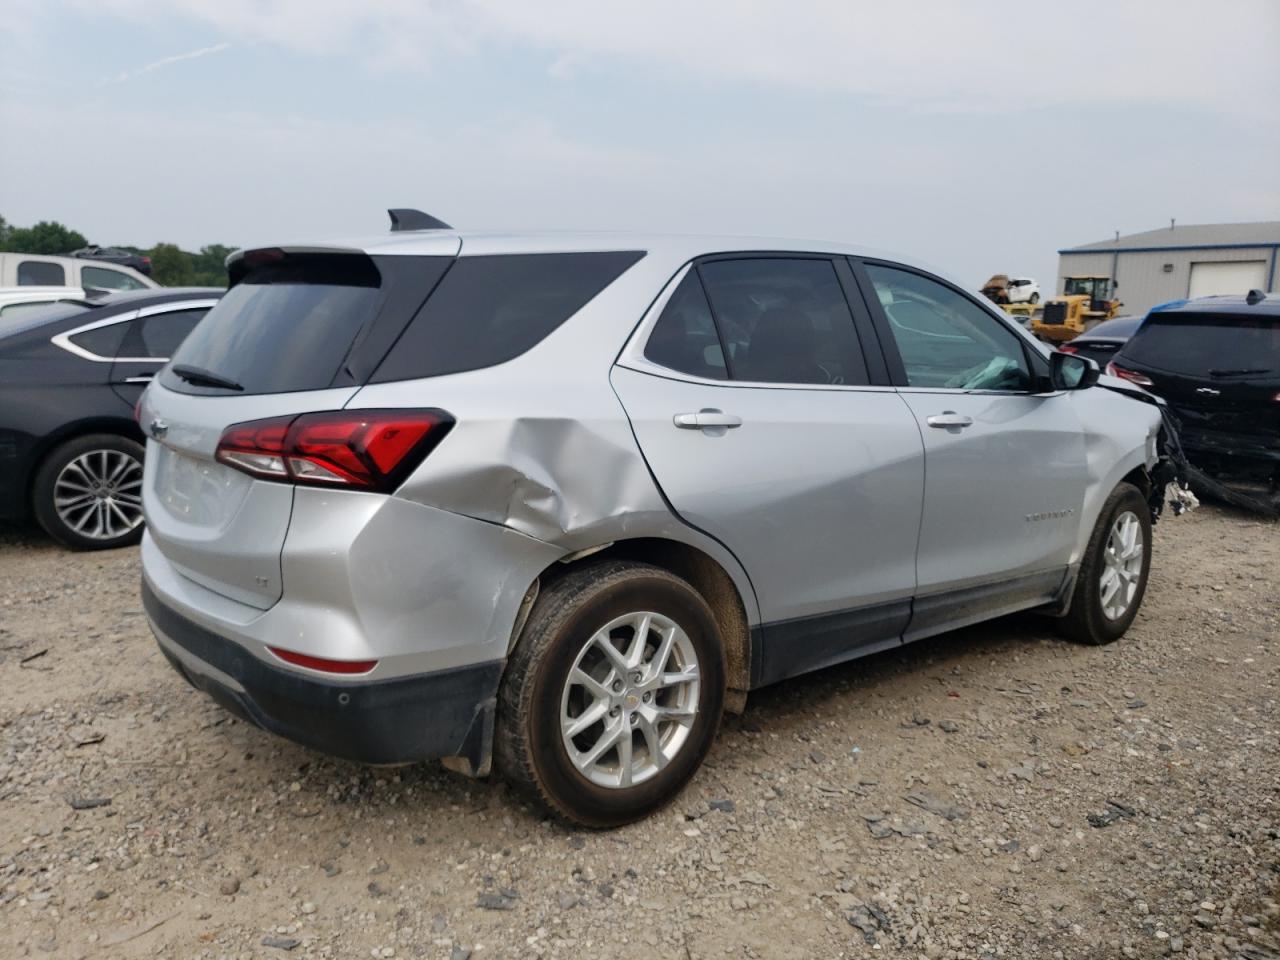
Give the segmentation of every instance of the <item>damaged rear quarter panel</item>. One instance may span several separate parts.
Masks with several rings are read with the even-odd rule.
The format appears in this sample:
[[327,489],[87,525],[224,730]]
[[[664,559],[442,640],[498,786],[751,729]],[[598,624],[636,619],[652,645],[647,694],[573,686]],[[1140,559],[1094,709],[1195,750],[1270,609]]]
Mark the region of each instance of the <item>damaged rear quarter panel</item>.
[[[747,575],[733,555],[718,542],[681,522],[669,510],[640,454],[627,417],[608,380],[617,353],[655,295],[684,261],[678,256],[661,264],[646,257],[536,347],[509,362],[475,371],[365,386],[348,407],[439,407],[457,420],[450,433],[397,492],[395,496],[506,527],[555,547],[561,557],[583,549],[634,538],[661,538],[688,544],[706,552],[724,568],[736,586],[750,624],[760,622],[756,600]],[[523,571],[532,584],[540,568]]]

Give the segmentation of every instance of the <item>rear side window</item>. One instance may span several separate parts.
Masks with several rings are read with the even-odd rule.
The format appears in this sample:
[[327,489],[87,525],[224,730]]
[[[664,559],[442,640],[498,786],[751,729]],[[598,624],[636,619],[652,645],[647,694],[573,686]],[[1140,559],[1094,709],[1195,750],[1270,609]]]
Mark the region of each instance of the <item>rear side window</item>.
[[65,270],[61,264],[46,261],[26,260],[19,263],[17,269],[17,284],[23,286],[62,286],[66,285]]
[[124,322],[118,322],[88,330],[70,337],[70,342],[101,359],[113,359],[117,354],[129,325]]
[[512,359],[532,348],[578,311],[642,257],[643,252],[619,252],[511,255],[462,257],[453,264],[372,377],[374,383],[435,376],[489,367]]
[[[233,266],[233,286],[172,355],[173,363],[202,369],[241,385],[245,395],[314,390],[360,382],[344,365],[362,334],[384,315],[401,310],[401,300],[409,300],[415,310],[451,261],[442,257],[392,257],[375,259],[363,254],[282,254],[278,251],[256,251]],[[159,377],[169,389],[191,393],[222,392],[214,388],[195,386],[179,378],[169,366]],[[395,283],[383,283],[384,272],[401,278]],[[396,318],[402,326],[410,314],[406,310]]]
[[164,360],[172,356],[198,323],[209,311],[205,309],[163,312],[140,318],[125,325],[128,329],[118,354],[122,357],[145,358]]
[[1280,318],[1256,315],[1190,314],[1157,311],[1149,315],[1137,332],[1121,350],[1123,357],[1142,365],[1179,374],[1206,377],[1226,377],[1275,376],[1280,369]]
[[832,263],[826,259],[760,257],[706,262],[697,267],[711,304],[724,348],[728,351],[728,368],[732,380],[758,382],[823,385],[838,384],[867,385],[867,371],[850,310]]

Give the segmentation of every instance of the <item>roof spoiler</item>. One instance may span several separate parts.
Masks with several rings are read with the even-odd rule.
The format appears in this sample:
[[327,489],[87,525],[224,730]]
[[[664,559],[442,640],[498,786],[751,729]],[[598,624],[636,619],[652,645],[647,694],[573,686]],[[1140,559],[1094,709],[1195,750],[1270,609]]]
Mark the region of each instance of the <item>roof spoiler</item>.
[[396,208],[387,210],[391,221],[391,232],[397,232],[423,230],[453,230],[450,225],[430,215],[418,210],[410,208]]

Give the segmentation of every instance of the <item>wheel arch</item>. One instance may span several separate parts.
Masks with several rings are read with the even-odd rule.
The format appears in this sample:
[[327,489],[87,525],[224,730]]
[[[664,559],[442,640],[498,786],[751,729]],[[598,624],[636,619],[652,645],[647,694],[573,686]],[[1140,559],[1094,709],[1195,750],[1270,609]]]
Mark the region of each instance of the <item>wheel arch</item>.
[[117,416],[97,416],[78,419],[63,425],[38,440],[26,460],[26,472],[23,482],[23,499],[29,511],[32,506],[35,479],[42,465],[52,452],[65,443],[91,434],[111,434],[135,441],[145,446],[145,437],[138,425],[131,419]]
[[724,648],[726,672],[726,710],[737,713],[744,708],[751,675],[751,623],[748,612],[748,604],[730,572],[715,558],[696,546],[680,541],[658,537],[640,537],[620,540],[594,547],[576,551],[546,567],[532,583],[527,593],[513,632],[512,647],[518,642],[527,614],[538,594],[561,577],[580,566],[605,559],[626,560],[650,564],[686,580],[706,601],[717,623]]

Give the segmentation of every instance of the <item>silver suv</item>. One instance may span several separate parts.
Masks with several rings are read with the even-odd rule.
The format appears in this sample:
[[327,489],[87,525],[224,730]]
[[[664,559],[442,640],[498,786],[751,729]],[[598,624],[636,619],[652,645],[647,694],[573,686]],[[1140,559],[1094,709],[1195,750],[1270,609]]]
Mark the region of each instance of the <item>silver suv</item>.
[[498,771],[572,821],[603,827],[640,818],[674,797],[704,760],[724,710],[741,711],[750,689],[1020,609],[1056,614],[1070,637],[1101,644],[1123,635],[1139,608],[1149,572],[1160,411],[1101,387],[1093,362],[1044,349],[982,300],[921,265],[836,243],[626,235],[477,235],[436,228],[356,240],[240,251],[229,260],[231,287],[147,390],[138,413],[147,436],[143,600],[161,648],[180,674],[234,712],[266,729],[337,756],[386,765],[436,757],[472,776]]

